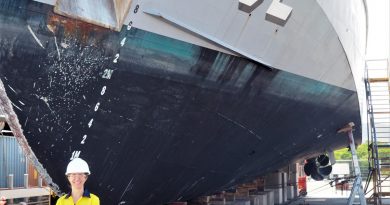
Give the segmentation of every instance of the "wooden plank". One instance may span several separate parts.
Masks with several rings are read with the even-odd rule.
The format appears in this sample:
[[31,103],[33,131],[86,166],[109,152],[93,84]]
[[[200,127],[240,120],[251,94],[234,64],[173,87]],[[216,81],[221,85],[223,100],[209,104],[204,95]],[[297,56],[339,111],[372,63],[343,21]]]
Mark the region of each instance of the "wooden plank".
[[389,78],[385,77],[381,78],[370,78],[368,79],[370,83],[379,82],[388,82],[389,80]]
[[382,192],[377,195],[386,196],[390,196],[390,192]]
[[122,26],[126,17],[126,16],[129,11],[131,3],[131,0],[113,0],[114,4],[115,10],[116,15],[117,23],[118,26]]

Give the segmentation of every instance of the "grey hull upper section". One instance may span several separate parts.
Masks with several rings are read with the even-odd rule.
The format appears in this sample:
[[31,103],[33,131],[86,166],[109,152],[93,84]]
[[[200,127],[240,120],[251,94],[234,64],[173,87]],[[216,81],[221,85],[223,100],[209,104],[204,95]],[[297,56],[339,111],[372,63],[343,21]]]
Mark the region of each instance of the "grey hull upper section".
[[170,0],[158,1],[148,0],[138,1],[134,0],[127,21],[138,28],[203,46],[223,51],[213,44],[266,65],[272,67],[309,78],[326,83],[352,90],[356,89],[347,56],[335,30],[328,18],[316,1],[312,0],[295,1],[289,0],[281,2],[293,9],[284,27],[266,19],[266,12],[271,6],[272,0],[265,0],[249,14],[238,9],[238,0],[217,0],[213,1],[203,0],[198,1],[184,0]]

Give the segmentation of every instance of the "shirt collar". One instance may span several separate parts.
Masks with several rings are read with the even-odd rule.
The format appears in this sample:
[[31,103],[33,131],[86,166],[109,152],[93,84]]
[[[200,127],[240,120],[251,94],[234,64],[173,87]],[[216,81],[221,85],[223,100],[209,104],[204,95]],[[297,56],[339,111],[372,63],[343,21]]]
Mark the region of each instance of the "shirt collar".
[[[90,192],[86,189],[84,189],[83,196],[83,197],[87,197],[90,198]],[[71,192],[67,193],[67,194],[65,198],[69,198],[71,196]]]

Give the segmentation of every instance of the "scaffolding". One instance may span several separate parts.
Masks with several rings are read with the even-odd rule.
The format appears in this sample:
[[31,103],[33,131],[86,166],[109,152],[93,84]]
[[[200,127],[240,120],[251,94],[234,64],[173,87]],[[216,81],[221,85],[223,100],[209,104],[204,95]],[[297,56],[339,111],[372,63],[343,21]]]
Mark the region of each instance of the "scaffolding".
[[379,205],[383,204],[382,200],[386,197],[390,197],[390,91],[388,59],[381,59],[377,60],[370,60],[366,61],[365,83],[367,103],[367,124],[368,148],[369,172],[365,188],[365,192],[369,197],[368,202],[372,204]]

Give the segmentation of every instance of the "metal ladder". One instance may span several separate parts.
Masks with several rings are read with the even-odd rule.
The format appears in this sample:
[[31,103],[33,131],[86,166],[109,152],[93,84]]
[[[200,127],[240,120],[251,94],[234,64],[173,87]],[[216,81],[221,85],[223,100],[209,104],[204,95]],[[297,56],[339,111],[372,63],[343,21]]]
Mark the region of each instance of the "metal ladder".
[[[382,205],[382,199],[387,196],[390,196],[390,99],[389,78],[388,59],[382,59],[378,60],[370,60],[366,61],[365,83],[367,102],[367,117],[368,127],[367,132],[368,139],[369,173],[365,189],[365,193],[368,194],[372,193],[368,200],[368,202],[378,205]],[[372,181],[372,187],[369,191],[369,186]]]
[[[366,205],[366,203],[365,194],[363,190],[362,183],[361,171],[359,166],[358,157],[356,152],[355,143],[352,131],[353,131],[354,123],[350,122],[348,125],[338,131],[338,133],[348,133],[349,141],[349,145],[352,156],[353,167],[354,169],[355,179],[350,195],[348,199],[347,205],[358,204],[362,205]],[[355,196],[358,196],[359,198],[360,203],[355,203]]]

